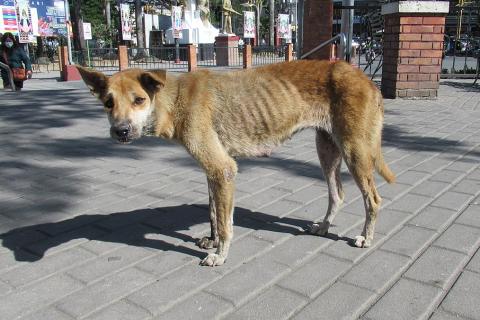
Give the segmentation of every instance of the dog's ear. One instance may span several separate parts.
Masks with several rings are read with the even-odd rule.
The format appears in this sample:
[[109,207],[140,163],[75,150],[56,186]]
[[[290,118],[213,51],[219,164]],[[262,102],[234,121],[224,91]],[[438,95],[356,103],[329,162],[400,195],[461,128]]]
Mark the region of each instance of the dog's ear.
[[163,87],[164,87],[166,80],[166,70],[153,70],[151,71],[143,72],[140,76],[140,83],[150,96],[152,96],[156,93]]
[[106,92],[108,84],[108,77],[102,73],[89,69],[80,66],[76,66],[83,80],[93,94],[100,98],[104,96]]

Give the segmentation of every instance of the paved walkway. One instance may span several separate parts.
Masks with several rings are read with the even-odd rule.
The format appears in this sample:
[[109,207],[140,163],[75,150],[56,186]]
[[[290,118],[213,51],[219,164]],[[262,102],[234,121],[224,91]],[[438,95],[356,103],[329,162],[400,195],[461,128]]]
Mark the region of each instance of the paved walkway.
[[47,77],[28,81],[22,93],[0,92],[0,314],[0,319],[217,319],[436,319],[480,319],[480,89],[473,90],[460,82],[444,82],[437,101],[386,101],[384,155],[398,177],[398,184],[388,185],[379,179],[379,190],[384,199],[374,246],[368,249],[358,249],[350,245],[353,236],[359,234],[363,223],[363,206],[360,195],[348,173],[343,171],[347,201],[327,238],[308,235],[302,231],[310,222],[323,216],[327,205],[327,189],[317,160],[312,131],[302,132],[268,158],[241,161],[238,182],[233,246],[226,265],[214,268],[201,267],[198,262],[207,254],[194,245],[194,239],[208,233],[207,190],[204,175],[181,147],[156,139],[145,139],[128,146],[117,145],[108,138],[107,121],[98,103],[80,82],[60,83]]

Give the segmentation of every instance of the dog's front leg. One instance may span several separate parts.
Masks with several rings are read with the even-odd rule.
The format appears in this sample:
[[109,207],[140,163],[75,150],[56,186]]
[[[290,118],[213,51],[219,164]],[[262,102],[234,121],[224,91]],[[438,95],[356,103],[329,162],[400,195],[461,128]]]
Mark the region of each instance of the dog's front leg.
[[217,174],[207,176],[209,180],[208,182],[213,196],[212,196],[215,207],[218,238],[218,243],[216,253],[210,253],[201,263],[202,265],[211,266],[215,266],[222,265],[225,261],[227,257],[231,240],[233,236],[233,219],[234,197],[234,178],[236,171],[236,166],[225,168],[224,167],[222,176],[215,175]]
[[218,239],[217,222],[215,202],[213,195],[213,188],[212,184],[209,179],[208,183],[209,203],[210,224],[211,228],[211,233],[210,237],[204,237],[199,240],[196,244],[201,248],[206,249],[210,249],[218,246]]

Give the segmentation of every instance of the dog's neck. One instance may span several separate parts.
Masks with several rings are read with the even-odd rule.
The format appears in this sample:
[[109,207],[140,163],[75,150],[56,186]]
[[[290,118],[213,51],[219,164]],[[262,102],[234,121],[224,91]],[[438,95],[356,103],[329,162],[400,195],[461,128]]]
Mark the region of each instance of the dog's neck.
[[160,137],[167,139],[175,139],[175,123],[177,120],[175,114],[176,104],[179,90],[178,85],[179,85],[176,76],[167,75],[167,79],[164,87],[155,95],[154,102],[154,110],[152,115],[154,124],[154,135]]

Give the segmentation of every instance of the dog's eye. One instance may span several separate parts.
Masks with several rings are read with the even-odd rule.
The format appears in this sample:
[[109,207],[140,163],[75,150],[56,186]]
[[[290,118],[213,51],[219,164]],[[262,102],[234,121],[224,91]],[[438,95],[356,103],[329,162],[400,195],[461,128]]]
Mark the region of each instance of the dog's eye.
[[112,109],[114,105],[113,99],[109,99],[105,102],[104,106],[105,104],[105,108],[110,109]]
[[140,97],[136,97],[134,101],[134,103],[138,105],[142,104],[145,100],[145,98]]

